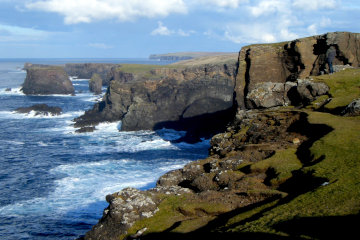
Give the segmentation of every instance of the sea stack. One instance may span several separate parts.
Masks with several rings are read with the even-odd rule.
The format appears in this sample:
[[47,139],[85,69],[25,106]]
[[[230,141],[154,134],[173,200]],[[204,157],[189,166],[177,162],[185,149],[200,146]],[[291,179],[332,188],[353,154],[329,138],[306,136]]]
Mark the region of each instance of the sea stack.
[[74,88],[71,81],[70,82],[69,77],[62,67],[54,66],[32,66],[26,69],[27,75],[23,85],[22,90],[26,95],[36,95],[59,94],[74,94],[75,92]]
[[89,90],[95,94],[96,95],[97,95],[101,94],[102,90],[102,80],[99,74],[95,73],[94,73],[89,81]]

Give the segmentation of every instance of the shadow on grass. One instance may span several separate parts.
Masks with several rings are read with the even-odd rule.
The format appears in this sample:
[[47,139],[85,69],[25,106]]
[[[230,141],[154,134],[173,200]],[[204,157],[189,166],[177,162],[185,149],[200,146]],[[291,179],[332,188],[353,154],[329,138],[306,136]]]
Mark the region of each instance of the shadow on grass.
[[279,231],[284,232],[288,234],[293,237],[307,236],[313,239],[358,239],[359,237],[358,229],[360,225],[360,213],[355,215],[339,216],[311,217],[297,218],[284,222],[276,224],[273,228]]
[[[296,219],[291,220],[271,226],[271,222],[269,226],[280,232],[287,233],[288,237],[275,234],[263,233],[227,232],[230,229],[234,229],[247,223],[260,219],[267,212],[277,207],[288,203],[298,196],[307,192],[313,191],[323,184],[327,179],[314,176],[310,171],[305,172],[301,169],[292,172],[293,176],[280,186],[278,190],[288,192],[288,196],[283,198],[279,195],[274,196],[260,202],[219,215],[205,226],[193,232],[184,234],[174,232],[181,224],[181,222],[177,222],[166,231],[159,233],[150,233],[140,239],[155,239],[159,240],[164,239],[205,239],[209,240],[222,239],[280,239],[308,239],[307,237],[322,239],[330,239],[331,235],[326,230],[328,226],[333,227],[332,232],[338,232],[340,237],[342,230],[336,227],[337,224],[345,229],[358,220],[359,216],[337,217],[327,217]],[[311,146],[318,140],[333,130],[331,127],[321,124],[309,124],[306,113],[301,113],[300,119],[289,127],[288,131],[301,133],[309,139],[302,143],[297,150],[296,155],[302,163],[304,167],[316,164],[323,160],[325,156],[315,159],[310,150]],[[264,208],[242,220],[230,225],[226,225],[230,219],[241,214],[255,210],[263,205]],[[348,227],[347,231],[355,228]],[[270,206],[265,207],[266,203]]]

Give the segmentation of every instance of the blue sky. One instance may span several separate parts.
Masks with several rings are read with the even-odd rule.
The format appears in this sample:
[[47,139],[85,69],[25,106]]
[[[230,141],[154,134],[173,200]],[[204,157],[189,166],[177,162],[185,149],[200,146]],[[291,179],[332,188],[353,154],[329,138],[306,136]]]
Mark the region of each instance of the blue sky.
[[147,57],[151,54],[186,51],[206,51],[237,52],[246,44],[286,41],[317,34],[335,31],[341,31],[360,32],[360,1],[356,0],[201,0],[0,0],[0,58],[50,58],[122,58],[131,57],[138,58]]

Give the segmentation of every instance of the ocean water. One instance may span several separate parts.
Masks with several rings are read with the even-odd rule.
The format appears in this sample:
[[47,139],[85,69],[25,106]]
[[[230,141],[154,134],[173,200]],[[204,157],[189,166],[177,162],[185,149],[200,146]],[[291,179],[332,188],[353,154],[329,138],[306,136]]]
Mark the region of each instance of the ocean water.
[[[59,95],[37,96],[25,96],[20,89],[27,73],[21,69],[26,62],[49,64],[63,64],[69,62],[115,62],[148,63],[147,59],[87,59],[0,59],[0,240],[25,239],[75,239],[85,234],[101,218],[103,209],[107,206],[104,196],[127,187],[146,189],[153,187],[158,177],[170,170],[179,168],[191,161],[206,157],[209,141],[193,144],[179,143],[173,145],[170,141],[182,137],[185,133],[166,129],[155,131],[119,132],[121,122],[99,124],[95,132],[78,134],[72,126],[72,119],[79,116],[86,110],[91,108],[100,97],[88,92],[88,79],[72,79],[76,92],[76,96]],[[28,114],[19,114],[14,112],[15,108],[31,106],[40,103],[61,107],[64,114],[55,117],[45,116],[36,116],[32,113]],[[151,61],[152,64],[160,63]]]

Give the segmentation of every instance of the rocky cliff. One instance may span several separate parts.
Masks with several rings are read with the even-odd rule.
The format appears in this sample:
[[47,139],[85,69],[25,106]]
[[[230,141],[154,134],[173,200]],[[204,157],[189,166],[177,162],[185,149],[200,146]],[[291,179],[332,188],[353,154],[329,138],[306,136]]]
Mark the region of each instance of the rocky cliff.
[[334,61],[334,65],[349,65],[355,67],[360,67],[360,34],[356,33],[340,32],[335,32],[311,37],[298,39],[290,42],[271,44],[262,44],[243,47],[240,52],[238,60],[239,64],[239,70],[236,79],[236,85],[235,89],[236,95],[236,103],[240,109],[255,108],[258,106],[248,99],[246,97],[250,92],[258,88],[259,84],[278,83],[295,82],[298,78],[303,79],[310,76],[314,76],[327,72],[326,59],[325,54],[330,45],[335,45],[337,52],[336,57]]
[[[359,190],[360,119],[357,112],[360,94],[359,69],[347,69],[331,75],[309,76],[318,74],[323,70],[324,52],[331,43],[337,46],[337,64],[342,65],[348,64],[355,68],[359,67],[359,34],[343,33],[331,33],[325,35],[296,40],[289,43],[258,45],[246,47],[240,51],[235,90],[238,109],[236,116],[223,133],[219,133],[212,138],[208,158],[190,163],[181,169],[172,171],[160,177],[155,188],[145,191],[128,188],[105,197],[110,204],[104,211],[102,218],[83,239],[231,239],[313,239],[350,238],[357,233],[356,221],[360,220]],[[146,96],[150,99],[164,85],[166,90],[181,83],[178,73],[205,76],[209,77],[204,83],[212,82],[212,78],[218,79],[217,74],[205,74],[204,66],[195,68],[153,70],[142,76],[147,79],[156,72],[171,76],[151,81],[142,81],[140,75],[123,74],[108,91],[117,89],[118,97],[129,96],[119,102],[128,103],[130,110],[142,105]],[[264,97],[270,95],[283,100],[269,106],[262,105]],[[108,94],[106,100],[97,106],[96,112],[111,106],[111,98]],[[288,107],[265,108],[295,103],[298,108]],[[229,68],[222,64],[221,73],[227,72]],[[130,94],[140,88],[142,94]],[[215,65],[209,73],[217,73]],[[147,114],[146,110],[138,110],[140,114]],[[138,88],[124,87],[127,83]],[[286,103],[285,97],[291,98]],[[261,109],[244,109],[256,107]],[[166,83],[171,79],[173,84]],[[134,100],[132,96],[140,96]]]
[[163,67],[147,65],[126,65],[112,70],[113,79],[102,102],[96,104],[94,108],[76,120],[75,126],[79,127],[96,124],[101,121],[113,121],[122,120],[122,130],[134,130],[170,128],[181,130],[186,130],[192,135],[199,137],[204,134],[209,136],[215,132],[218,126],[224,126],[233,117],[233,92],[235,80],[236,64],[236,59],[230,59],[230,63],[209,64],[194,66],[193,67],[174,65]]
[[75,91],[71,81],[70,81],[68,76],[62,67],[52,66],[29,66],[26,70],[27,72],[26,78],[24,82],[22,87],[22,91],[26,94],[37,94],[41,95],[52,94],[74,94]]
[[360,208],[359,204],[360,192],[358,187],[360,166],[359,158],[360,150],[360,118],[335,115],[337,109],[344,109],[352,106],[351,99],[357,99],[360,95],[359,69],[350,69],[331,75],[316,76],[312,81],[325,83],[330,86],[329,93],[333,100],[320,107],[315,102],[307,108],[279,107],[270,109],[252,110],[240,110],[225,132],[215,135],[212,139],[208,158],[190,163],[181,169],[172,171],[160,177],[155,188],[144,191],[127,188],[106,197],[110,205],[104,210],[102,219],[83,238],[87,240],[102,239],[165,239],[301,239],[351,239],[357,232],[357,222],[360,218]]
[[117,66],[117,64],[97,63],[70,63],[65,65],[65,70],[69,76],[76,76],[79,78],[87,79],[91,79],[92,75],[96,73],[97,74],[101,77],[103,85],[108,86],[110,81],[110,78],[108,74],[109,74],[112,68]]

